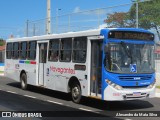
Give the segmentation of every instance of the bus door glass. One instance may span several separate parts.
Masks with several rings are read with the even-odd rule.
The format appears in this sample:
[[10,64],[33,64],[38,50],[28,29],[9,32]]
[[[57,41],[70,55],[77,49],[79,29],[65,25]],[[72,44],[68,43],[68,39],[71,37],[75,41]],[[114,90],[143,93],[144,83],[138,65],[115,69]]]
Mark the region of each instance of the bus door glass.
[[39,66],[38,79],[39,77],[38,81],[39,85],[45,86],[44,85],[45,75],[47,71],[46,70],[47,53],[47,49],[48,43],[40,43],[38,44],[39,48]]
[[90,86],[91,96],[98,96],[98,94],[101,94],[101,86],[102,70],[102,41],[100,40],[95,40],[91,41],[91,73]]

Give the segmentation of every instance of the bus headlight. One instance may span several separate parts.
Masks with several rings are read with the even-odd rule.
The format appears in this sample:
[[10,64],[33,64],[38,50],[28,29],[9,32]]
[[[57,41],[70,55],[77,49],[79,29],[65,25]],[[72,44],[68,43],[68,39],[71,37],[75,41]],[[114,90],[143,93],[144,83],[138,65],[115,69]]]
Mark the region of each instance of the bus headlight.
[[123,88],[121,86],[114,83],[107,79],[106,80],[107,84],[108,84],[114,88],[118,90],[122,90]]
[[118,85],[117,85],[116,84],[115,89],[120,90],[124,89],[120,86]]
[[148,88],[150,89],[154,87],[155,86],[155,82],[152,83],[152,84],[147,87]]

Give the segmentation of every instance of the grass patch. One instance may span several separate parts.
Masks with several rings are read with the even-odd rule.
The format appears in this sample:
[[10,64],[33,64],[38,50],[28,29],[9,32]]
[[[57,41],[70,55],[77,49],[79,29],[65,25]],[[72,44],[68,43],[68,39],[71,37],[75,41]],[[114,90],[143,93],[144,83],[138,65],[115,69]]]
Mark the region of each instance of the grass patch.
[[0,74],[4,73],[4,71],[0,71]]
[[160,86],[157,86],[155,87],[160,89]]

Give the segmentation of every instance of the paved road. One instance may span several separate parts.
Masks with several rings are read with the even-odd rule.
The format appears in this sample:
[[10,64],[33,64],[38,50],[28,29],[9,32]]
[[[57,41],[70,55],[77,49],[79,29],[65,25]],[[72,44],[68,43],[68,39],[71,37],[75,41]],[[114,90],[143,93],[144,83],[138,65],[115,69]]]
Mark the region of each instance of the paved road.
[[[0,111],[48,111],[48,115],[53,115],[55,119],[65,119],[69,119],[80,116],[76,119],[83,119],[85,118],[81,118],[82,116],[86,118],[87,119],[92,119],[91,116],[94,116],[94,119],[103,119],[105,120],[110,119],[114,119],[116,118],[112,118],[118,113],[124,113],[122,112],[129,113],[135,112],[139,113],[139,111],[149,111],[155,113],[152,111],[160,111],[160,98],[156,98],[145,100],[130,101],[116,102],[106,102],[93,99],[85,98],[84,98],[82,103],[80,104],[76,104],[72,102],[69,95],[64,93],[58,92],[53,91],[41,88],[30,86],[29,87],[27,91],[22,90],[20,89],[20,85],[19,83],[4,77],[0,77]],[[150,120],[152,119],[155,120],[159,118],[155,117],[119,117],[115,119],[136,120],[140,119],[139,120],[143,119],[146,120]],[[68,116],[73,116],[70,118],[61,118]],[[57,112],[52,112],[54,111],[59,111]],[[48,119],[50,118],[46,118],[44,119]],[[37,118],[40,119],[42,118]]]

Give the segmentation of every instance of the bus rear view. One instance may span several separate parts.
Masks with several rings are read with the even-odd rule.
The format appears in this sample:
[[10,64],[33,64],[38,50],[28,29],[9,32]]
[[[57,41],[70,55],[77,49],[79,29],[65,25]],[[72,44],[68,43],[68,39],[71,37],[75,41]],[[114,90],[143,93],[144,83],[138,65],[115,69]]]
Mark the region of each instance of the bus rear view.
[[102,72],[103,70],[102,77],[102,92],[103,90],[102,98],[103,100],[114,101],[131,100],[140,99],[151,98],[155,96],[155,71],[154,50],[154,35],[151,33],[144,30],[132,29],[128,29],[127,31],[124,29],[115,29],[107,31],[102,29],[101,34],[102,34],[106,37],[104,41],[104,50],[103,59]]

